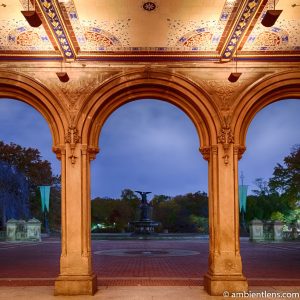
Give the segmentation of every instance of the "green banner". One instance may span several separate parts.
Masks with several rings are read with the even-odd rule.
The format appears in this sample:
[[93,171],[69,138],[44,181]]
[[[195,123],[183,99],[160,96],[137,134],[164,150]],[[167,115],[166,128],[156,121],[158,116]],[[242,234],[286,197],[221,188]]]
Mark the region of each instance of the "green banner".
[[246,185],[239,185],[239,204],[240,212],[244,211],[245,213],[246,211],[246,206],[247,196],[247,192],[248,186]]
[[39,186],[41,196],[42,212],[46,211],[49,212],[49,206],[50,194],[50,190],[51,186]]

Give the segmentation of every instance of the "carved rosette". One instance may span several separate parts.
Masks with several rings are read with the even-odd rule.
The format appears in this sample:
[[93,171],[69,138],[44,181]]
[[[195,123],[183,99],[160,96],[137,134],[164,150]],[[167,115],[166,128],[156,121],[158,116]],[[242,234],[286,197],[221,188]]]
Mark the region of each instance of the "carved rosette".
[[225,261],[224,259],[224,269],[226,273],[229,272],[227,273],[231,273],[236,267],[235,263],[231,260],[230,259],[226,259]]
[[224,153],[225,153],[224,156],[223,155],[225,165],[227,165],[229,162],[229,157],[228,152],[230,145],[234,143],[234,137],[232,133],[232,131],[230,127],[226,125],[221,130],[218,136],[218,143],[223,145]]
[[74,153],[76,146],[76,144],[81,142],[81,137],[79,136],[77,128],[73,126],[69,126],[68,129],[68,130],[65,136],[65,143],[66,143],[70,144],[71,154],[72,155],[68,157],[71,159],[71,163],[74,164],[75,164],[77,158]]

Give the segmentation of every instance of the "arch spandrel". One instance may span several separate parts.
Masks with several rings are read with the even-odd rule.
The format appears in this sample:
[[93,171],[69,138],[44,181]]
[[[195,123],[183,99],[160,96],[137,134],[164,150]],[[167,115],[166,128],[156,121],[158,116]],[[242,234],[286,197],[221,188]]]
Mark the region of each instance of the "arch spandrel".
[[102,84],[89,95],[82,104],[77,123],[82,137],[82,143],[88,145],[92,149],[97,149],[101,130],[108,117],[117,109],[121,106],[129,102],[141,99],[151,98],[168,102],[176,106],[186,113],[194,124],[198,134],[200,142],[200,148],[205,148],[217,142],[217,132],[220,127],[221,121],[221,117],[217,108],[204,89],[195,83],[181,75],[173,73],[148,70],[131,72],[113,77]]
[[0,71],[0,98],[9,98],[19,100],[28,104],[41,113],[48,125],[52,136],[53,146],[54,150],[64,144],[65,129],[67,126],[66,110],[61,106],[58,100],[46,87],[32,78],[26,75],[15,72],[5,71]]
[[300,72],[296,71],[285,71],[265,77],[251,86],[242,94],[238,100],[238,104],[232,114],[232,126],[234,129],[234,133],[235,143],[245,150],[246,147],[246,140],[247,132],[252,120],[258,112],[271,103],[288,98],[300,98]]

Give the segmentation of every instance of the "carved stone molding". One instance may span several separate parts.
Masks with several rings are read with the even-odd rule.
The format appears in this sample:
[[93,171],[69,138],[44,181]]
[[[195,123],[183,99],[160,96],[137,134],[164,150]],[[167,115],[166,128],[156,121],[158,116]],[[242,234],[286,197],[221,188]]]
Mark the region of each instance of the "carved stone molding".
[[68,129],[68,131],[65,137],[65,143],[74,144],[79,143],[81,141],[81,137],[78,135],[78,131],[76,127],[72,126],[69,126]]
[[235,268],[236,270],[236,266],[233,260],[229,259],[225,259],[227,260],[224,260],[224,269],[227,274],[227,272],[229,273],[233,271]]
[[245,146],[235,145],[234,148],[234,155],[237,155],[238,156],[238,160],[240,160],[241,159],[243,155],[246,150],[246,147]]
[[228,82],[228,80],[204,80],[203,82],[207,85],[213,94],[217,95],[216,99],[218,103],[217,103],[221,111],[228,111],[232,107],[235,100],[235,99],[234,95],[238,93],[241,88],[242,84],[242,80],[239,81],[234,83]]
[[214,145],[210,148],[212,149],[212,153],[213,155],[217,155],[218,153],[218,146],[216,145]]
[[49,69],[41,69],[37,71],[33,72],[25,72],[39,81],[50,89],[65,105],[70,113],[77,114],[80,108],[81,102],[98,87],[105,81],[119,73],[119,71],[110,71],[104,70],[99,72],[99,70],[85,72],[87,71],[83,68],[74,69],[65,67],[67,68],[62,69],[67,72],[70,78],[68,82],[64,83],[60,82],[55,73],[55,72],[61,70],[58,68],[52,70],[54,71],[49,72]]
[[62,155],[65,154],[65,147],[58,147],[54,146],[53,145],[52,150],[56,155],[57,159],[61,160]]
[[234,137],[232,133],[232,131],[230,127],[227,126],[222,128],[218,136],[218,143],[220,143],[222,144],[224,148],[228,148],[231,143],[234,143]]
[[221,130],[218,136],[218,143],[223,145],[224,153],[224,157],[223,155],[225,165],[227,165],[229,162],[229,157],[228,152],[230,145],[234,143],[234,136],[233,136],[231,128],[228,126],[224,126]]
[[94,160],[96,157],[96,156],[99,152],[99,148],[97,147],[90,147],[88,148],[89,158],[90,160]]
[[71,163],[74,164],[75,164],[77,158],[74,153],[76,146],[76,144],[81,142],[81,137],[79,136],[77,128],[73,126],[69,126],[68,129],[67,133],[65,136],[65,143],[66,143],[70,144],[71,154],[69,157],[71,159]]
[[213,155],[217,155],[218,153],[218,146],[216,145],[211,145],[213,146],[208,146],[199,148],[200,153],[202,154],[204,159],[208,161],[210,160],[212,154]]
[[208,161],[210,158],[210,152],[211,148],[209,147],[201,147],[203,148],[199,148],[200,153],[202,154],[204,159]]

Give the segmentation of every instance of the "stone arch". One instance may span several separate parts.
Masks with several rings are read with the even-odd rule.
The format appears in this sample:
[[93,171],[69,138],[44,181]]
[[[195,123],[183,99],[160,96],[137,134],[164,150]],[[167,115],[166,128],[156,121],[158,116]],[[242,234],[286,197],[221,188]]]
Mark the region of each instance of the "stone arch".
[[267,77],[249,87],[237,102],[239,103],[233,113],[233,117],[232,122],[234,130],[235,142],[241,146],[244,150],[246,147],[246,140],[247,132],[252,120],[258,112],[271,103],[288,98],[300,98],[300,73],[295,71],[287,71],[285,72],[277,73]]
[[10,98],[22,101],[30,105],[42,114],[49,126],[53,142],[53,149],[54,151],[64,143],[64,133],[67,122],[64,115],[64,111],[59,102],[49,90],[40,83],[28,76],[16,72],[0,71],[0,98]]
[[187,114],[194,124],[198,134],[201,148],[207,147],[213,143],[216,143],[217,129],[220,126],[221,118],[217,109],[205,91],[196,84],[180,75],[172,73],[144,70],[139,72],[137,71],[116,76],[100,86],[86,99],[79,114],[78,127],[82,134],[82,143],[89,145],[89,148],[98,149],[99,137],[103,126],[108,117],[119,107],[131,101],[147,98],[153,98],[171,103],[179,108]]

